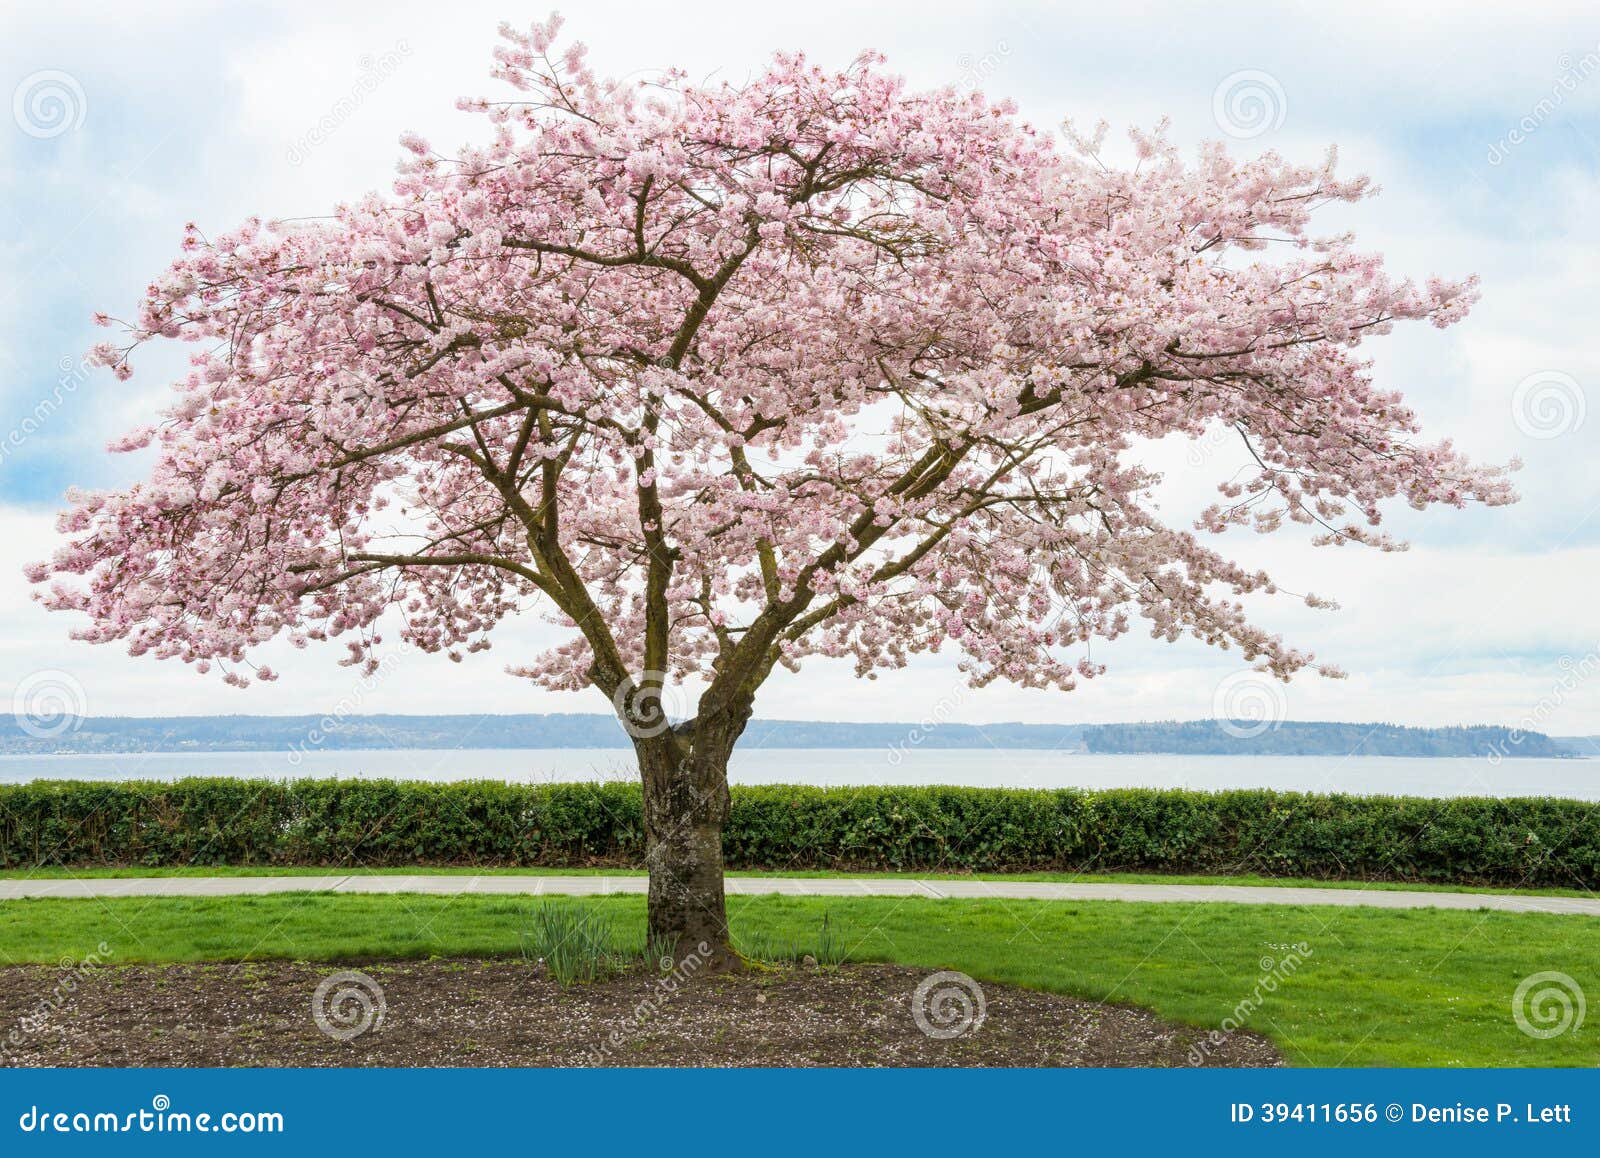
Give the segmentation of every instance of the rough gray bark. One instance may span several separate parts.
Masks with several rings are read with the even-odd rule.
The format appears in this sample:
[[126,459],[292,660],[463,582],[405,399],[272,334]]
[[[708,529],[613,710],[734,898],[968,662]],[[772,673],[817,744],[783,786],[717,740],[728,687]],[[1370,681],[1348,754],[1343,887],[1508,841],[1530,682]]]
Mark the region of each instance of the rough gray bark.
[[678,961],[709,946],[709,959],[699,961],[697,966],[720,970],[740,968],[741,962],[732,945],[725,902],[722,833],[729,813],[728,760],[751,712],[747,698],[733,708],[680,725],[660,735],[635,739],[642,780],[649,880],[648,931],[653,941],[671,945]]

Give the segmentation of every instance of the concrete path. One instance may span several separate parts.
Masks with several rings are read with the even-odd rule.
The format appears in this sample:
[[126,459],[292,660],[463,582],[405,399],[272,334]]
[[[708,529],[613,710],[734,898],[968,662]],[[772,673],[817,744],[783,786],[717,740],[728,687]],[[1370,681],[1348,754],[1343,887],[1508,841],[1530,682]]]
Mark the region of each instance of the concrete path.
[[[1379,889],[1172,885],[882,878],[728,877],[728,894],[848,897],[861,896],[1084,901],[1111,901],[1356,906],[1401,909],[1419,908],[1476,909],[1600,916],[1600,899],[1506,894],[1405,891]],[[205,897],[315,891],[352,894],[421,893],[444,895],[572,895],[643,894],[648,884],[643,876],[423,875],[328,875],[295,876],[14,879],[0,880],[0,901],[25,898],[152,897]]]

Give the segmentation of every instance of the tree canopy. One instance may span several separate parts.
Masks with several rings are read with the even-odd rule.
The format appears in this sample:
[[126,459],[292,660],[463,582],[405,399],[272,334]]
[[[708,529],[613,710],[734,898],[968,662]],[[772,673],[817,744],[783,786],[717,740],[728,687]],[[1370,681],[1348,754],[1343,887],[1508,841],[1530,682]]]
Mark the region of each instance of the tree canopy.
[[[1144,618],[1154,635],[1226,645],[1281,677],[1315,660],[1249,621],[1239,597],[1275,586],[1205,543],[1207,532],[1304,524],[1321,543],[1396,546],[1379,527],[1385,500],[1454,506],[1513,499],[1502,469],[1472,466],[1447,442],[1426,442],[1402,397],[1374,385],[1359,343],[1401,321],[1456,322],[1476,296],[1472,281],[1404,281],[1347,237],[1312,233],[1318,207],[1367,196],[1368,181],[1270,154],[1239,160],[1214,144],[1185,161],[1161,129],[1132,133],[1138,164],[1119,168],[1102,160],[1104,129],[1059,140],[975,92],[912,92],[871,54],[836,72],[784,54],[748,83],[697,85],[675,71],[642,82],[601,79],[578,47],[556,49],[556,20],[505,34],[495,70],[516,99],[463,102],[487,118],[487,141],[449,156],[410,136],[395,186],[300,223],[250,222],[216,238],[189,227],[179,256],[96,359],[125,379],[140,345],[161,337],[198,344],[175,406],[113,449],[156,448],[150,479],[119,491],[74,494],[56,557],[30,569],[47,605],[87,615],[78,637],[219,669],[234,683],[275,675],[250,659],[266,640],[342,640],[351,663],[374,665],[386,610],[416,646],[455,654],[485,648],[501,619],[534,608],[572,629],[568,640],[512,669],[553,689],[597,685],[621,705],[651,681],[693,677],[710,685],[701,711],[749,694],[776,664],[848,656],[863,675],[952,643],[973,680],[1067,689],[1100,671],[1085,647]],[[1230,427],[1249,449],[1254,473],[1228,479],[1196,527],[1166,526],[1149,498],[1157,476],[1134,453],[1145,439],[1199,436]]]

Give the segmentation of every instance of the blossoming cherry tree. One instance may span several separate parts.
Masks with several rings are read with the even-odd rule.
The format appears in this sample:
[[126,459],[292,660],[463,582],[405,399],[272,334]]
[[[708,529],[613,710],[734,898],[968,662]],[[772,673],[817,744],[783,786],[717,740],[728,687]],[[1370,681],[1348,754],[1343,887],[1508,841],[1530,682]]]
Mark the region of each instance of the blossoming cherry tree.
[[[1099,134],[1058,144],[975,92],[911,92],[871,55],[838,72],[784,55],[746,85],[693,85],[679,72],[641,84],[600,79],[577,47],[556,53],[556,22],[505,33],[495,72],[518,92],[510,103],[466,102],[488,119],[488,142],[447,157],[412,136],[395,186],[297,226],[251,222],[213,239],[190,226],[180,255],[97,360],[125,379],[136,348],[159,337],[198,345],[176,406],[113,449],[156,448],[150,478],[119,492],[74,494],[56,556],[31,570],[46,604],[87,617],[76,636],[217,670],[236,685],[275,676],[250,657],[267,640],[343,641],[351,664],[376,667],[386,631],[452,657],[485,648],[503,619],[540,610],[565,627],[565,641],[511,670],[551,689],[599,688],[631,735],[643,784],[651,933],[732,964],[722,880],[728,761],[768,673],[815,656],[848,657],[863,676],[945,645],[959,649],[970,680],[1064,689],[1099,673],[1085,649],[1143,617],[1156,637],[1227,645],[1281,678],[1314,661],[1247,621],[1238,596],[1274,589],[1268,575],[1230,563],[1200,533],[1303,524],[1323,543],[1397,546],[1378,529],[1385,499],[1424,506],[1511,501],[1502,470],[1471,466],[1447,443],[1422,443],[1413,411],[1371,382],[1358,344],[1402,320],[1457,321],[1473,299],[1472,283],[1398,281],[1347,238],[1308,232],[1317,207],[1363,197],[1367,183],[1269,155],[1237,161],[1217,145],[1186,163],[1160,132],[1134,135],[1137,166],[1102,164]],[[1190,529],[1165,525],[1149,498],[1156,476],[1134,460],[1148,440],[1232,428],[1254,463]],[[663,709],[663,692],[682,684],[702,690],[682,719]]]

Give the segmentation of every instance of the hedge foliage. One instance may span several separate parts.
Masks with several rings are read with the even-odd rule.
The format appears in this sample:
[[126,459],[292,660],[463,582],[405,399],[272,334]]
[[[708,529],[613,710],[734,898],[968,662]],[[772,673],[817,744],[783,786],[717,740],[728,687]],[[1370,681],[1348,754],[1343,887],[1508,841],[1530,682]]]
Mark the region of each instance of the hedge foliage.
[[[827,788],[770,785],[735,787],[725,846],[729,868],[957,871],[1129,871],[1224,873],[1534,886],[1600,887],[1600,813],[1588,802],[1550,798],[1437,800],[1239,790],[1213,793],[1176,790],[1019,790],[949,787]],[[436,783],[378,780],[256,781],[218,778],[155,782],[44,781],[0,787],[0,866],[15,868],[47,865],[638,866],[644,853],[640,790],[630,783],[514,785],[496,781]]]

